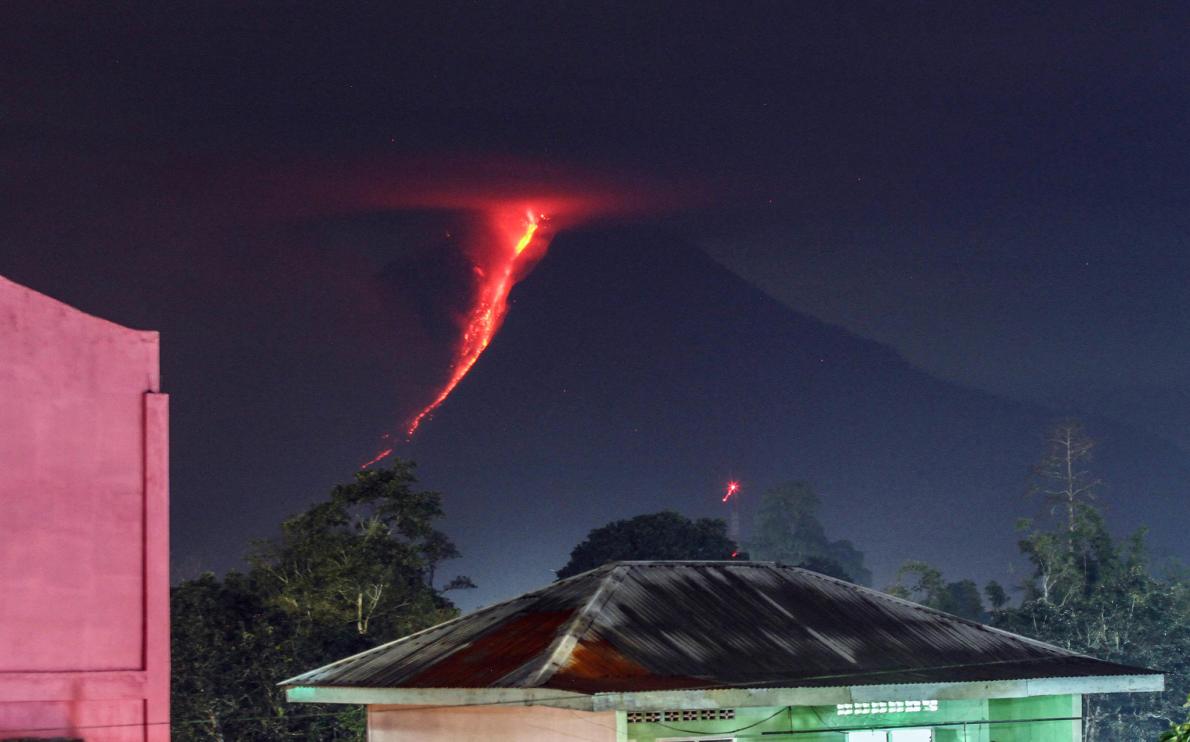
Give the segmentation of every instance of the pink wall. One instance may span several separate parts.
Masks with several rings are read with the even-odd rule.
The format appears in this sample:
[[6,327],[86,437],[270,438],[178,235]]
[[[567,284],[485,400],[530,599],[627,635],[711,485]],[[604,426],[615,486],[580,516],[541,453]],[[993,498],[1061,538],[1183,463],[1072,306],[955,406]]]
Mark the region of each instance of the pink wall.
[[615,711],[597,712],[570,710],[541,706],[482,706],[430,707],[373,705],[368,707],[368,742],[398,742],[402,741],[433,742],[553,742],[560,740],[580,740],[590,742],[617,742],[617,720]]
[[128,329],[89,315],[0,277],[0,739],[17,736],[81,736],[89,741],[168,740],[169,688],[168,584],[168,396],[159,393],[158,333]]

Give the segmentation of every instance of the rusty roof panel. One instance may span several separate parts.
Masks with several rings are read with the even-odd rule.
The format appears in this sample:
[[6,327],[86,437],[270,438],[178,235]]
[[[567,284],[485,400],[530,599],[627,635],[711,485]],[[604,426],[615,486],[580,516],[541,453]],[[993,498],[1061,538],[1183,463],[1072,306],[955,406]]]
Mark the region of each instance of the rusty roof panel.
[[500,630],[486,632],[470,643],[464,651],[455,651],[440,661],[429,665],[402,683],[412,687],[458,687],[464,683],[468,687],[479,687],[491,685],[542,654],[552,643],[563,623],[574,615],[572,610],[527,613],[516,616],[501,625]]
[[759,562],[625,562],[607,565],[286,681],[294,685],[381,687],[546,687],[590,693],[688,688],[791,687],[1120,675],[1152,671],[1111,664],[946,614],[875,591],[798,568]]

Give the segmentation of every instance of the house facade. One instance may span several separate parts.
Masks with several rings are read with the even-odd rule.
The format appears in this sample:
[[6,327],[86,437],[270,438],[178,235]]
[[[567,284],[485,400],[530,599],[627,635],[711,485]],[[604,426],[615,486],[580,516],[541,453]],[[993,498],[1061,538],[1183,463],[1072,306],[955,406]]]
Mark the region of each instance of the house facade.
[[0,738],[81,738],[91,742],[142,742],[169,739],[168,452],[168,396],[160,392],[157,333],[126,328],[85,313],[0,276]]
[[758,739],[821,742],[1074,742],[1082,740],[1082,696],[1087,693],[1150,692],[1164,688],[1161,673],[1104,662],[802,569],[760,562],[624,562],[607,565],[284,681],[290,701],[366,704],[370,740],[581,740],[663,742]]

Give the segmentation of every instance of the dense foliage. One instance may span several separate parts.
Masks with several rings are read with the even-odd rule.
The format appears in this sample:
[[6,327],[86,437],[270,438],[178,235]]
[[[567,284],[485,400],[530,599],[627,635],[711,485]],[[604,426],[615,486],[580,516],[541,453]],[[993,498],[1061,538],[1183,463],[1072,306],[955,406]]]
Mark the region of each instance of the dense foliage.
[[[1169,729],[1161,734],[1158,742],[1190,742],[1190,719],[1185,722],[1180,724],[1172,725]],[[1185,706],[1190,708],[1190,697],[1188,697]]]
[[962,616],[987,620],[996,626],[1112,662],[1165,672],[1167,692],[1157,693],[1087,695],[1084,704],[1086,742],[1155,739],[1179,719],[1179,705],[1190,683],[1190,581],[1182,570],[1153,568],[1142,531],[1125,538],[1114,537],[1096,503],[1100,481],[1091,470],[1095,443],[1076,421],[1062,421],[1047,432],[1043,456],[1033,470],[1032,493],[1041,499],[1042,517],[1020,521],[1019,549],[1032,568],[1020,588],[1020,599],[1013,605],[1003,588],[994,582],[984,587],[989,606],[986,612],[971,581],[946,582],[939,570],[921,562],[906,562],[889,592]]
[[1025,585],[1021,604],[994,611],[995,625],[1112,662],[1166,672],[1166,693],[1091,695],[1085,699],[1086,741],[1151,739],[1177,719],[1179,705],[1190,680],[1190,581],[1181,573],[1155,574],[1150,565],[1142,533],[1118,541],[1108,532],[1100,512],[1087,502],[1076,504],[1072,529],[1067,522],[1048,529],[1030,525],[1020,546],[1035,568]]
[[763,493],[754,521],[753,534],[746,546],[750,558],[765,561],[776,561],[792,565],[800,565],[865,585],[871,583],[871,574],[864,564],[864,555],[848,540],[829,540],[818,516],[822,501],[807,482],[791,482],[773,488]]
[[287,704],[275,684],[288,677],[450,618],[457,612],[442,593],[446,589],[471,585],[465,578],[457,578],[441,589],[434,588],[435,571],[441,562],[457,555],[454,545],[432,525],[442,514],[439,494],[416,490],[411,464],[397,460],[391,467],[358,473],[353,483],[335,487],[328,499],[283,522],[279,538],[258,543],[249,558],[251,569],[247,574],[231,573],[220,579],[210,573],[180,584],[172,590],[173,738],[179,740],[363,739],[364,725],[362,708]]
[[1190,584],[1182,572],[1167,569],[1163,575],[1151,566],[1142,532],[1120,540],[1112,536],[1095,502],[1099,481],[1089,470],[1095,445],[1076,421],[1058,423],[1047,435],[1045,454],[1035,470],[1035,492],[1044,497],[1049,511],[1040,521],[1022,520],[1020,550],[1032,566],[1032,572],[1021,586],[1023,593],[1019,606],[1003,606],[994,612],[994,622],[999,626],[1115,663],[1165,671],[1167,692],[1086,696],[1084,709],[1086,741],[1153,739],[1178,718],[1178,707],[1190,681]]
[[569,562],[556,573],[559,579],[581,573],[613,561],[630,560],[716,560],[731,559],[736,547],[727,535],[727,525],[720,519],[704,519],[691,520],[672,510],[612,522],[590,531],[587,537],[571,551]]

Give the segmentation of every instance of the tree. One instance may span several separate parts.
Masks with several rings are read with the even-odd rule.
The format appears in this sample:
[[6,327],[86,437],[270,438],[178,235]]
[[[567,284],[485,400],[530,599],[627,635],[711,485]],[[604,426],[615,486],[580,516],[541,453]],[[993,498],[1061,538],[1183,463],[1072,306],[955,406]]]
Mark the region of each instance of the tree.
[[[1181,695],[1190,684],[1190,583],[1180,574],[1152,575],[1142,532],[1117,542],[1107,532],[1102,518],[1087,504],[1072,534],[1062,524],[1049,531],[1033,530],[1021,542],[1022,550],[1034,565],[1033,575],[1026,581],[1021,605],[996,612],[996,625],[1110,661],[1128,665],[1161,669],[1166,673],[1166,693],[1152,694],[1086,696],[1087,740],[1146,739],[1174,722]],[[1093,562],[1093,569],[1082,566]]]
[[[945,581],[941,571],[922,561],[907,561],[898,570],[895,584],[886,589],[888,593],[954,615],[976,621],[985,620],[987,616],[976,584],[968,579],[952,582]],[[989,586],[992,594],[998,586],[992,582]]]
[[727,526],[723,520],[704,518],[693,521],[674,511],[665,511],[611,522],[589,532],[586,538],[572,550],[567,564],[556,572],[560,579],[593,569],[612,561],[633,560],[730,560],[737,549],[727,535]]
[[828,559],[817,557],[808,557],[794,566],[846,581],[855,581],[851,574],[835,561]]
[[[328,638],[348,646],[358,644],[371,636],[399,637],[421,628],[427,619],[434,623],[453,615],[453,607],[432,585],[438,564],[459,554],[447,537],[432,527],[432,521],[442,516],[440,494],[414,491],[413,466],[401,461],[389,468],[357,472],[354,483],[334,487],[329,500],[318,504],[282,523],[281,538],[258,543],[248,559],[275,604],[293,618],[301,630],[319,629]],[[471,586],[465,578],[456,578],[445,589]]]
[[1042,495],[1051,506],[1051,515],[1060,510],[1066,514],[1067,531],[1075,531],[1079,505],[1094,502],[1102,482],[1088,470],[1096,443],[1087,435],[1080,421],[1069,419],[1054,424],[1046,434],[1044,455],[1033,469],[1034,482],[1032,488],[1033,493]]
[[[1159,737],[1159,742],[1190,742],[1190,718],[1184,723],[1173,725]],[[1190,696],[1188,696],[1185,707],[1190,707]]]
[[[246,576],[232,571],[221,580],[211,573],[181,583],[171,590],[171,637],[173,738],[180,740],[219,740],[283,738],[289,735],[284,700],[274,687],[296,663],[293,627],[287,616],[269,605],[263,591]],[[258,717],[251,722],[237,721],[246,716]]]
[[1004,608],[1009,604],[1010,600],[1006,591],[997,581],[991,580],[985,585],[984,594],[993,613]]
[[747,550],[753,559],[782,562],[793,565],[816,564],[829,567],[830,571],[821,569],[815,571],[834,572],[845,579],[863,584],[870,584],[871,574],[864,565],[864,555],[847,540],[830,541],[817,515],[822,502],[807,482],[790,482],[771,489],[763,493],[754,523],[752,539],[747,543]]
[[1120,664],[1162,669],[1166,673],[1167,693],[1150,694],[1086,696],[1086,741],[1151,738],[1174,723],[1181,698],[1190,681],[1190,583],[1182,573],[1154,574],[1149,561],[1143,530],[1125,539],[1114,539],[1091,498],[1099,481],[1086,470],[1087,456],[1094,444],[1081,433],[1081,426],[1069,422],[1058,425],[1047,438],[1047,450],[1037,470],[1047,493],[1052,506],[1045,520],[1021,522],[1020,550],[1034,568],[1022,586],[1021,605],[999,609],[993,615],[998,626]]
[[279,538],[257,543],[248,558],[252,568],[246,576],[231,572],[221,580],[210,574],[182,583],[171,591],[173,662],[174,739],[184,740],[362,739],[364,719],[360,708],[304,706],[294,712],[274,685],[280,680],[453,617],[458,612],[443,593],[450,588],[471,586],[469,580],[457,577],[441,589],[433,585],[439,563],[458,555],[453,543],[432,525],[442,514],[439,494],[414,490],[413,464],[397,460],[390,467],[359,472],[352,483],[335,487],[329,498],[284,521]]

